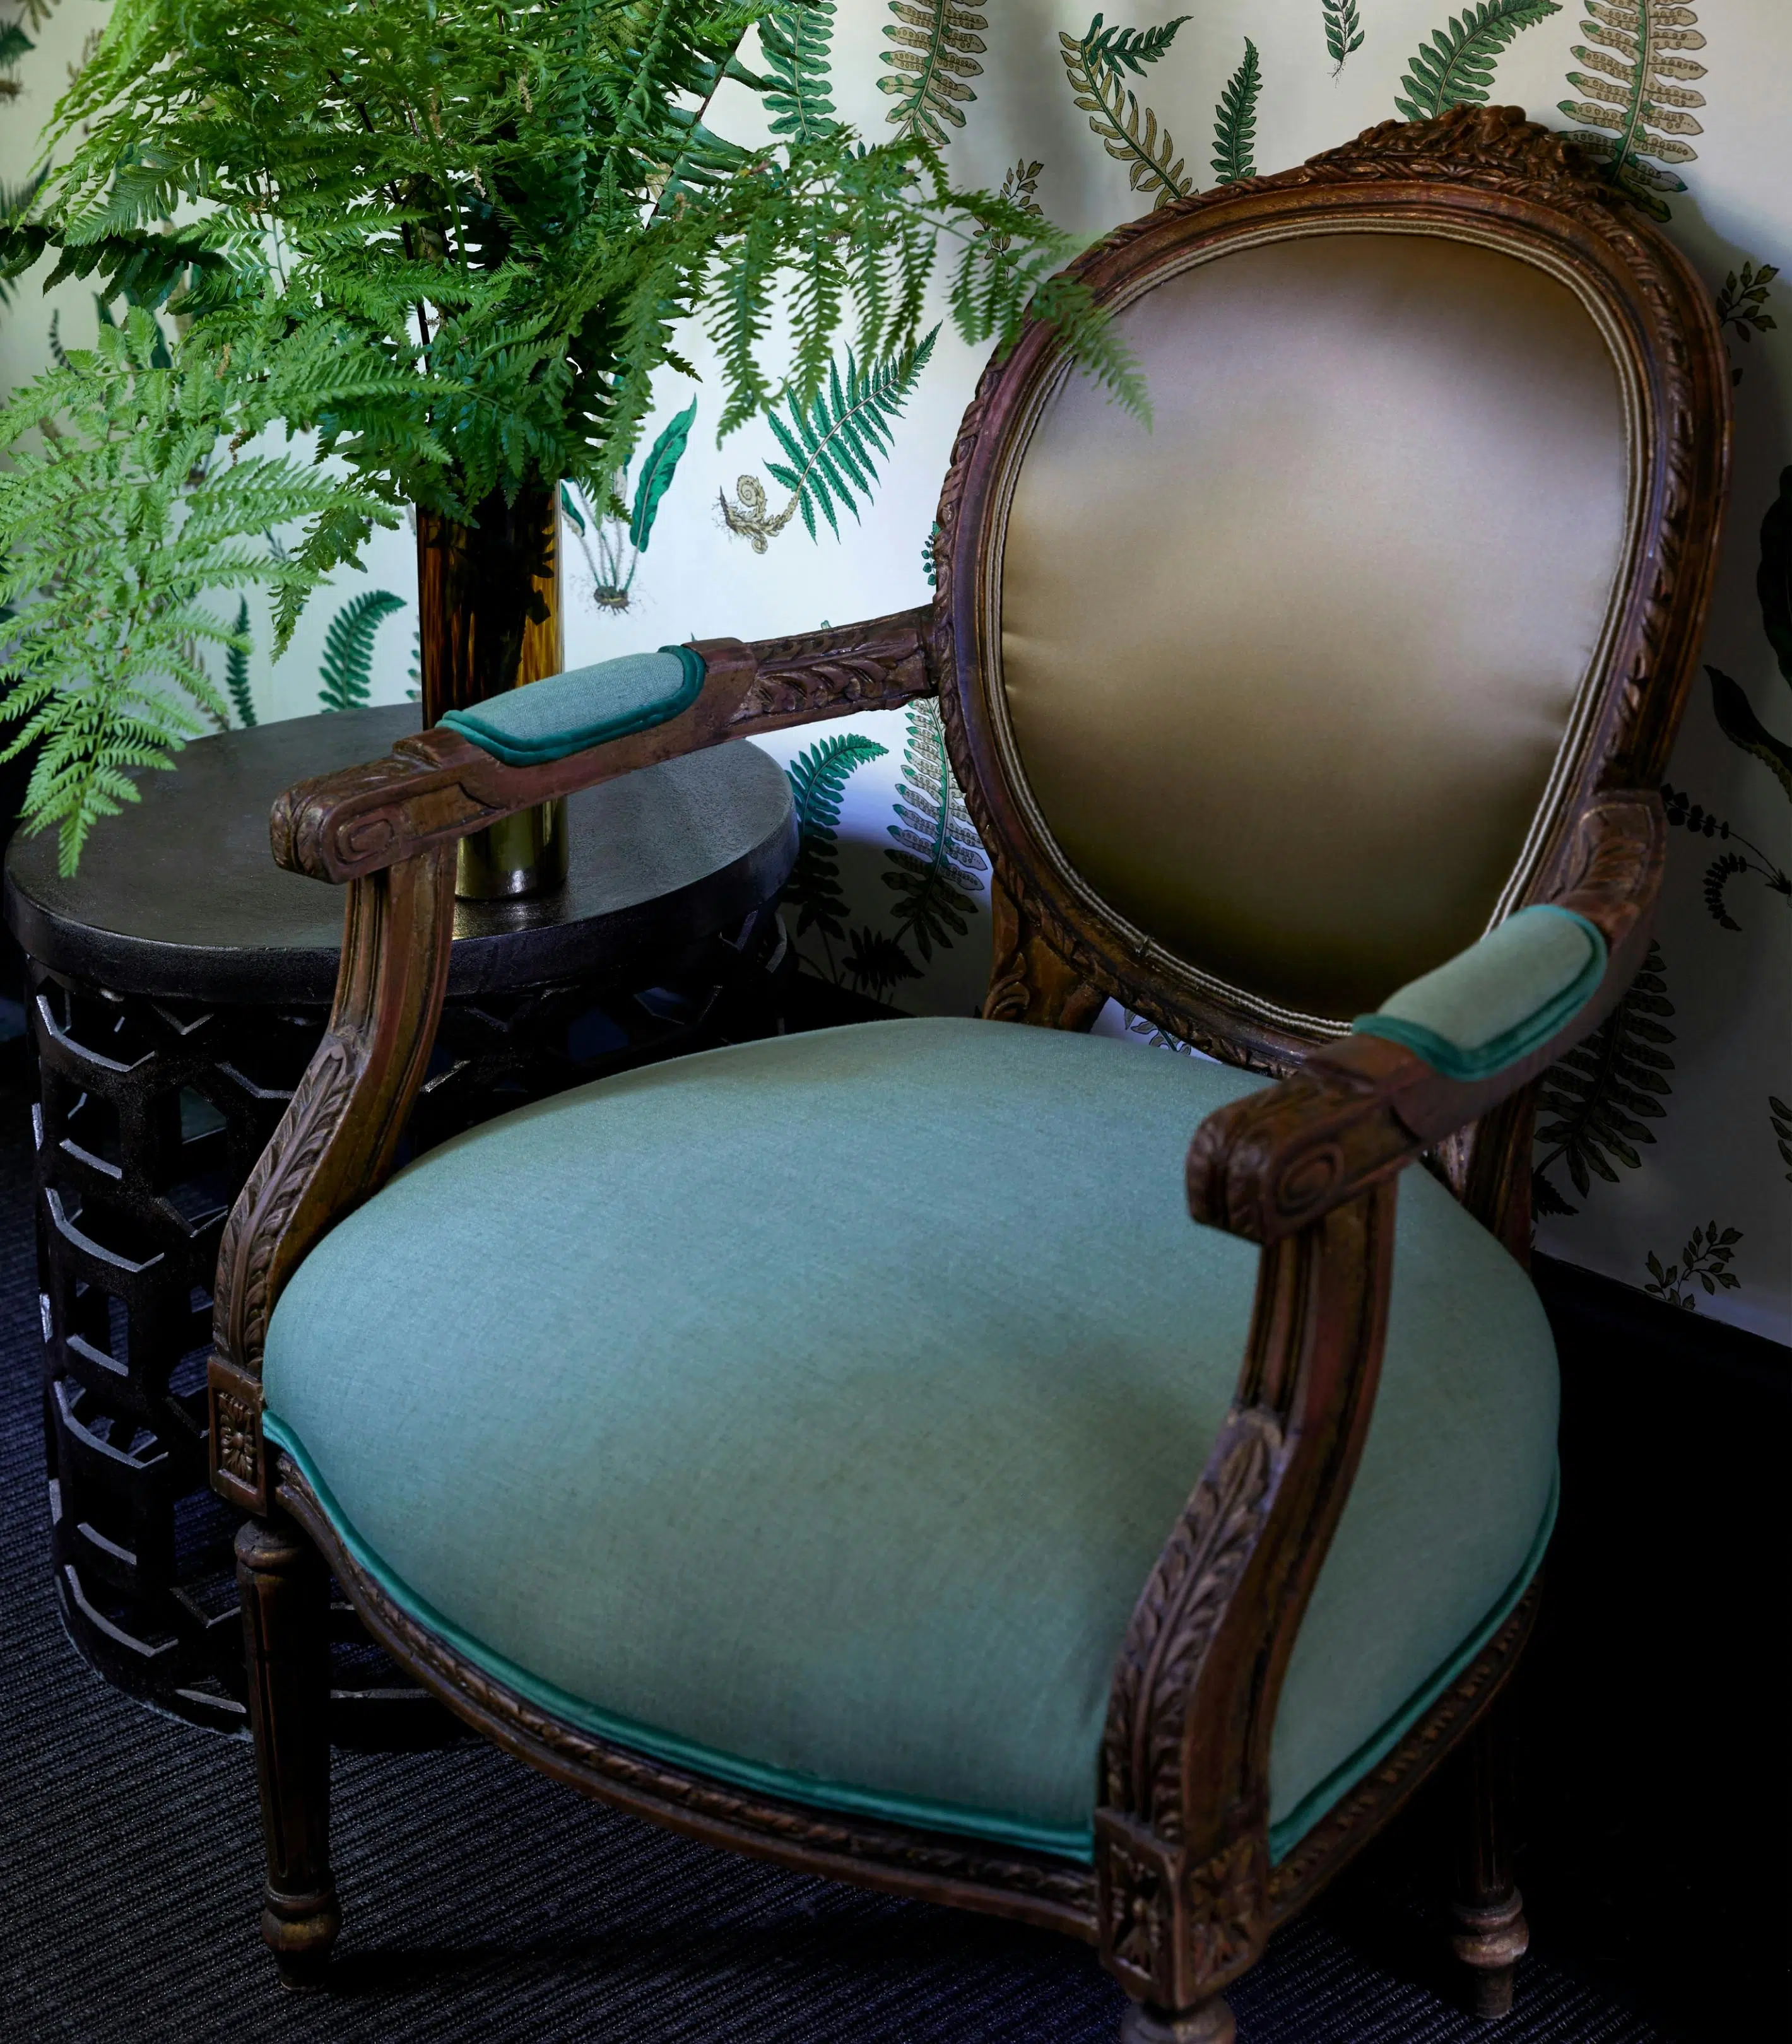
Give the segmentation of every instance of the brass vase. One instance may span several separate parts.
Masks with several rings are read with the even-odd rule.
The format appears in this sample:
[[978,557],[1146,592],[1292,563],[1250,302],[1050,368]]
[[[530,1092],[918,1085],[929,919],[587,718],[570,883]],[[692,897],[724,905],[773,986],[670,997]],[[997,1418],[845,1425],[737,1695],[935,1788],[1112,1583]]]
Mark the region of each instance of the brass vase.
[[[432,726],[449,709],[468,708],[506,690],[560,672],[563,665],[556,491],[536,483],[520,491],[513,504],[495,490],[477,506],[477,524],[464,524],[420,508],[417,513],[421,695],[425,726]],[[459,847],[456,893],[463,898],[489,901],[547,893],[564,883],[567,870],[566,802],[562,798],[516,814],[463,840]]]

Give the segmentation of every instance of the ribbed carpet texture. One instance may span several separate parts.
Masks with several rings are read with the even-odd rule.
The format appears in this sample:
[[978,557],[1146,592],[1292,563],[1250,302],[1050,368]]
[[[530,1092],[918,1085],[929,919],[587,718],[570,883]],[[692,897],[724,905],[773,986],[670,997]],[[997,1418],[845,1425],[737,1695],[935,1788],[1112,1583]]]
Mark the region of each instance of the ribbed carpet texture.
[[[1089,1951],[1053,1937],[837,1887],[714,1852],[600,1808],[481,1745],[415,1756],[339,1755],[334,1776],[334,1845],[346,1922],[329,1993],[303,2000],[283,1997],[256,1931],[261,1862],[249,1749],[149,1713],[107,1687],[77,1658],[59,1626],[46,1563],[37,1324],[24,1093],[16,1078],[0,1090],[0,2034],[11,2044],[336,2044],[336,2040],[667,2044],[1112,2044],[1121,2000]],[[1662,2035],[1540,1955],[1526,1961],[1513,2017],[1480,2026],[1437,1997],[1411,1919],[1359,1879],[1321,1912],[1286,1929],[1233,1996],[1242,2044],[1651,2044]]]

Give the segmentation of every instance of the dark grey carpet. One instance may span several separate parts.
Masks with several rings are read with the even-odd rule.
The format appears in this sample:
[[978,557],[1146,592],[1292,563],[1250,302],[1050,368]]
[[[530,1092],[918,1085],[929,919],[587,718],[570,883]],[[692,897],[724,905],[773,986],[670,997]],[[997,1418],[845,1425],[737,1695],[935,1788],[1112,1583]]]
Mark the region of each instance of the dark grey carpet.
[[[1062,1940],[799,1878],[686,1843],[590,1805],[483,1746],[416,1756],[344,1755],[336,1762],[335,1837],[347,1922],[329,1994],[302,2002],[283,1998],[255,1930],[260,1861],[248,1750],[148,1713],[108,1689],[79,1661],[59,1628],[44,1562],[45,1509],[38,1415],[38,1340],[22,1095],[16,1078],[0,1088],[0,2037],[27,2044],[286,2044],[286,2040],[482,2040],[482,2044],[701,2040],[714,2044],[1110,2044],[1121,2002],[1090,1954]],[[1524,1968],[1518,2013],[1500,2026],[1477,2026],[1436,1997],[1412,1920],[1370,1880],[1358,1878],[1321,1919],[1291,1926],[1233,1997],[1246,2044],[1652,2044],[1664,2034],[1540,1956]]]

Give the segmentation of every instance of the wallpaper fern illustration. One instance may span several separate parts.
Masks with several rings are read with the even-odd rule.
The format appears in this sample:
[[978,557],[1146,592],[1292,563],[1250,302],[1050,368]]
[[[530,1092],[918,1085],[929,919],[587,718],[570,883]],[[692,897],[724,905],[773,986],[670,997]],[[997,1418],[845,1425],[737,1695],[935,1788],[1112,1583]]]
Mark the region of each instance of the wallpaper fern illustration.
[[1619,1181],[1613,1161],[1634,1170],[1643,1162],[1636,1145],[1652,1145],[1657,1139],[1645,1123],[1663,1118],[1675,1062],[1665,1047],[1675,1040],[1664,1019],[1675,1012],[1667,992],[1664,963],[1659,944],[1652,943],[1643,968],[1610,1016],[1590,1037],[1571,1049],[1544,1075],[1539,1094],[1536,1143],[1541,1152],[1532,1168],[1532,1204],[1536,1214],[1570,1217],[1577,1212],[1548,1174],[1559,1163],[1565,1168],[1575,1192],[1585,1200],[1594,1175],[1612,1184]]
[[911,940],[924,960],[967,933],[987,862],[952,774],[936,702],[924,699],[909,708],[907,740],[895,809],[897,821],[887,828],[898,847],[887,852],[883,884],[896,895],[894,932],[897,941]]
[[1256,109],[1262,82],[1257,48],[1246,37],[1244,57],[1229,80],[1216,108],[1213,167],[1217,183],[1225,184],[1240,181],[1256,175],[1253,155]]
[[1160,129],[1155,111],[1140,104],[1124,79],[1126,71],[1139,77],[1166,54],[1187,15],[1147,30],[1103,26],[1103,16],[1098,12],[1082,38],[1059,32],[1060,54],[1077,107],[1088,113],[1090,129],[1102,140],[1108,155],[1126,163],[1132,190],[1154,193],[1154,207],[1159,207],[1194,189],[1167,127]]
[[1328,53],[1332,60],[1334,77],[1340,71],[1349,55],[1361,47],[1365,39],[1355,0],[1321,0],[1325,36]]
[[852,732],[833,732],[806,748],[786,767],[799,834],[797,858],[783,896],[783,908],[795,913],[794,936],[799,939],[813,928],[826,944],[844,938],[848,903],[840,881],[837,842],[841,802],[848,780],[859,766],[884,755],[887,748],[870,738]]
[[965,81],[982,74],[983,67],[977,60],[987,49],[980,32],[988,26],[987,16],[949,0],[887,0],[896,23],[883,32],[894,47],[883,52],[882,63],[889,69],[877,80],[880,89],[898,100],[886,118],[905,134],[925,139],[942,148],[950,141],[947,129],[965,125],[964,105],[975,100],[976,93]]
[[1558,0],[1480,0],[1420,44],[1401,81],[1406,96],[1396,96],[1395,108],[1409,121],[1435,117],[1458,106],[1486,104],[1498,58],[1520,33],[1559,11]]
[[835,0],[801,0],[801,3],[775,6],[759,24],[761,60],[771,87],[764,96],[771,133],[803,143],[817,140],[839,126],[831,98],[831,48],[836,10]]
[[764,487],[751,474],[737,478],[736,502],[721,497],[722,517],[729,530],[748,538],[757,554],[798,513],[812,540],[818,538],[817,511],[838,539],[840,509],[850,512],[856,521],[875,490],[879,463],[894,449],[894,426],[934,350],[937,327],[915,347],[862,371],[849,350],[844,379],[837,363],[830,363],[827,386],[806,409],[793,396],[786,402],[787,419],[774,411],[767,420],[787,459],[766,463],[767,473],[792,495],[781,513],[769,513]]
[[225,689],[240,727],[252,728],[258,723],[250,674],[250,659],[252,648],[248,605],[246,597],[240,599],[232,640],[225,649]]
[[360,591],[341,606],[329,628],[321,674],[320,706],[328,712],[365,707],[370,700],[372,656],[376,634],[383,620],[406,608],[403,600],[383,589]]
[[1644,0],[1584,0],[1591,19],[1581,24],[1596,48],[1575,44],[1571,53],[1588,70],[1568,73],[1568,82],[1586,98],[1559,102],[1559,110],[1585,126],[1574,138],[1586,152],[1605,162],[1608,175],[1639,205],[1661,221],[1671,216],[1661,194],[1685,191],[1684,180],[1656,164],[1682,164],[1695,160],[1697,152],[1682,138],[1703,131],[1688,109],[1705,106],[1704,95],[1685,82],[1705,76],[1704,65],[1679,53],[1705,46],[1692,6]]

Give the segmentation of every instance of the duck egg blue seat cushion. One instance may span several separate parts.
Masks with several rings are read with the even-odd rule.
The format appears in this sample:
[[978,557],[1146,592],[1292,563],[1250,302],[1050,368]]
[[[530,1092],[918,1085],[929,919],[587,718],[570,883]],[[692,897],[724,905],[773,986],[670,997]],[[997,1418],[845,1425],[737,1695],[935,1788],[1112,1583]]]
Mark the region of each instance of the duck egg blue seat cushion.
[[[1117,1041],[980,1020],[912,1020],[825,1031],[713,1051],[610,1079],[494,1120],[411,1165],[312,1251],[278,1304],[266,1347],[267,1432],[301,1464],[350,1548],[402,1603],[524,1694],[621,1742],[786,1796],[1087,1858],[1109,1673],[1133,1605],[1228,1410],[1244,1348],[1258,1251],[1187,1219],[1182,1177],[1189,1136],[1207,1112],[1262,1082],[1228,1067]],[[1552,1506],[1557,1384],[1551,1337],[1529,1280],[1438,1183],[1416,1168],[1402,1178],[1392,1327],[1363,1465],[1294,1653],[1273,1739],[1271,1848],[1283,1852],[1393,1741],[1512,1606],[1540,1556]]]

